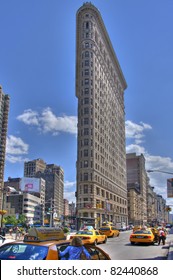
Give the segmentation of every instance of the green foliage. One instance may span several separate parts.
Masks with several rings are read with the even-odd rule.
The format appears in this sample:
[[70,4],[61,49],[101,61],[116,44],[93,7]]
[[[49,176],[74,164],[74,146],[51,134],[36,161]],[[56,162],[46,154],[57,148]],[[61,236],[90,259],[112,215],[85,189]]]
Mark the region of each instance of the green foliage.
[[64,233],[69,233],[69,228],[65,227],[63,229]]
[[17,224],[21,224],[24,228],[26,225],[26,219],[25,215],[21,214],[19,216],[19,220],[18,218],[17,220],[15,215],[11,216],[8,216],[4,217],[4,223],[7,224],[12,224],[13,226],[17,226]]
[[11,224],[15,226],[16,226],[18,222],[17,221],[16,217],[14,216],[6,216],[4,219],[4,223],[7,224]]

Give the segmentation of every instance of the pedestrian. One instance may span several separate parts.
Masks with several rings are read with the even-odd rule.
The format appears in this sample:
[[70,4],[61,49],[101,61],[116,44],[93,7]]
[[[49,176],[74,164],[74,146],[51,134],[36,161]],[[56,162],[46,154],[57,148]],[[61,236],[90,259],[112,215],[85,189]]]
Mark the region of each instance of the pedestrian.
[[15,240],[20,239],[21,235],[21,231],[19,227],[17,226],[15,230],[16,232],[16,238],[14,239],[17,239]]
[[164,229],[165,228],[163,228],[159,230],[159,239],[158,244],[159,246],[162,240],[163,245],[165,245],[166,235]]
[[9,232],[9,233],[12,238],[12,235],[13,229],[11,228],[10,227]]
[[[70,245],[63,251],[59,251],[59,257],[60,255],[61,259],[76,260],[80,260],[82,259],[82,255],[85,255],[86,259],[91,259],[91,257],[87,250],[85,248],[82,243],[82,239],[79,237],[74,237],[72,240]],[[67,256],[68,254],[68,258],[62,258]]]

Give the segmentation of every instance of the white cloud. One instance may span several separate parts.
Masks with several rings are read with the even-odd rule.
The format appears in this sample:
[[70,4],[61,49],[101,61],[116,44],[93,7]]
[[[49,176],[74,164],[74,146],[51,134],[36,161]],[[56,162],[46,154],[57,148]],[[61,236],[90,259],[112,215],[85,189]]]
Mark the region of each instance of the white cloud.
[[13,156],[9,154],[6,154],[6,160],[9,162],[14,163],[18,163],[22,162],[29,161],[29,158],[25,158],[21,156]]
[[146,153],[145,148],[139,145],[135,144],[129,144],[131,145],[127,145],[126,148],[126,152],[128,153],[132,153],[141,154],[142,152],[142,154]]
[[142,142],[143,141],[142,138],[144,138],[145,134],[144,136],[144,131],[147,130],[152,129],[152,127],[148,124],[146,124],[142,122],[139,123],[141,124],[137,124],[129,120],[128,119],[125,123],[126,136],[127,138],[131,138],[134,139],[136,144],[138,144]]
[[76,185],[76,181],[69,182],[71,181],[65,181],[64,186],[66,190],[70,189],[74,189]]
[[64,184],[64,198],[68,200],[69,202],[73,202],[76,203],[76,199],[75,195],[76,189],[76,181],[65,181]]
[[10,135],[7,137],[7,141],[6,150],[7,154],[14,154],[12,155],[21,154],[27,154],[28,152],[29,145],[24,142],[21,138],[13,136],[14,135]]
[[38,113],[30,109],[26,109],[28,110],[25,110],[23,114],[19,115],[17,118],[17,120],[21,121],[26,124],[29,125],[39,125]]
[[6,160],[12,163],[21,162],[25,162],[23,161],[28,160],[22,156],[28,153],[29,145],[24,142],[21,138],[13,136],[14,135],[10,135],[7,137],[6,150]]
[[68,200],[69,202],[70,204],[71,202],[76,203],[76,201],[75,192],[64,192],[64,198]]
[[28,125],[32,125],[37,126],[40,132],[45,133],[51,133],[52,135],[56,135],[64,132],[72,134],[77,135],[77,117],[75,116],[68,116],[64,115],[59,117],[55,115],[49,107],[42,110],[41,114],[30,109],[24,111],[24,113],[17,117],[18,120]]

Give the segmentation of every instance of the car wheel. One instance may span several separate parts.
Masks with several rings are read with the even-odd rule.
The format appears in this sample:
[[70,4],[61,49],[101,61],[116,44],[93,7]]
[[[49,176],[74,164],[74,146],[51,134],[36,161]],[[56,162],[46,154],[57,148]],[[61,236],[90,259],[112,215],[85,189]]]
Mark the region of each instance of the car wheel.
[[107,238],[104,238],[106,239],[102,242],[105,243],[107,242]]
[[95,240],[93,244],[96,246],[97,244],[97,240]]
[[134,245],[135,243],[136,242],[131,242],[131,245]]

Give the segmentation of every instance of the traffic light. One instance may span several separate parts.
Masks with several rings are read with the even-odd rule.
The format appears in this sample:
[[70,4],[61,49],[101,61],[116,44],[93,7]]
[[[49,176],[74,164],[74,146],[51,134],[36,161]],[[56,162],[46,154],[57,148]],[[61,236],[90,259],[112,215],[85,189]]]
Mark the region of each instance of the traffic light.
[[168,206],[165,208],[166,212],[171,212],[171,210],[172,210],[170,206]]

